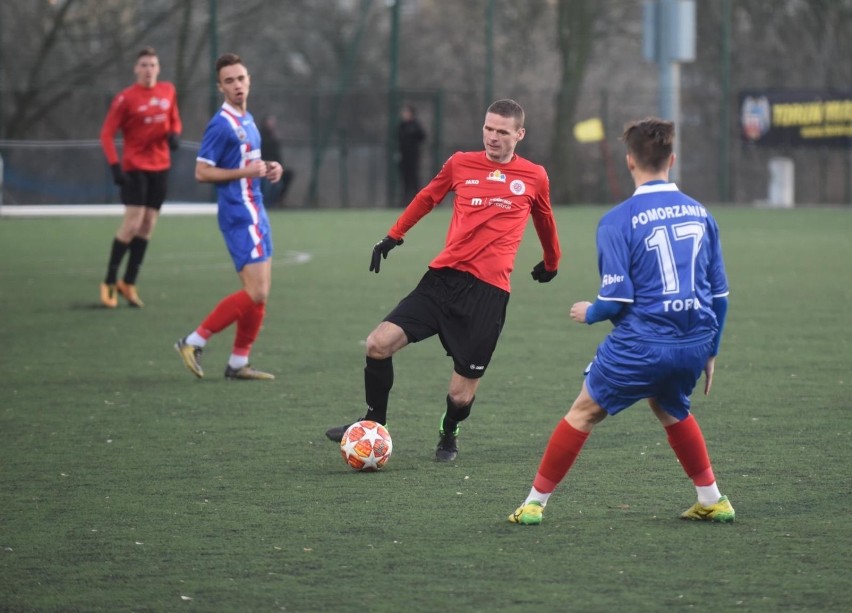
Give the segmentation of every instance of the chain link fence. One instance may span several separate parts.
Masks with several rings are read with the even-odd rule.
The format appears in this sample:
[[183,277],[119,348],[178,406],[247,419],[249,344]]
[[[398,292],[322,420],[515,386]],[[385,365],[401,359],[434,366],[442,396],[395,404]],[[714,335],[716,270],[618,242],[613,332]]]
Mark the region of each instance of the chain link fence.
[[[481,93],[470,91],[402,90],[395,99],[380,91],[291,91],[254,86],[249,107],[258,123],[266,113],[278,116],[284,163],[295,175],[282,206],[289,208],[389,207],[399,205],[399,181],[395,180],[395,123],[388,111],[406,102],[414,103],[428,135],[422,157],[421,178],[426,182],[453,151],[481,149],[481,128],[485,105]],[[850,205],[852,150],[840,148],[756,148],[740,141],[736,101],[730,101],[729,126],[719,125],[720,110],[688,102],[702,95],[698,85],[683,90],[679,186],[699,200],[747,205],[764,204],[768,201],[771,160],[780,157],[792,160],[796,206]],[[97,139],[111,95],[81,91],[74,94],[39,123],[30,140],[0,141],[3,169],[2,202],[6,207],[21,204],[112,204],[120,201]],[[574,143],[573,179],[578,203],[615,203],[634,189],[624,165],[620,135],[625,121],[656,113],[656,96],[636,91],[607,91],[581,98],[576,121],[598,116],[605,122],[606,141],[592,144]],[[211,99],[209,90],[181,92],[180,105],[184,126],[181,148],[174,154],[168,200],[174,202],[214,202],[214,188],[196,183],[194,176],[195,155],[206,124],[219,102]],[[551,153],[555,112],[552,91],[526,91],[514,94],[527,110],[526,135],[517,153],[546,166],[553,182],[562,169],[555,167]]]

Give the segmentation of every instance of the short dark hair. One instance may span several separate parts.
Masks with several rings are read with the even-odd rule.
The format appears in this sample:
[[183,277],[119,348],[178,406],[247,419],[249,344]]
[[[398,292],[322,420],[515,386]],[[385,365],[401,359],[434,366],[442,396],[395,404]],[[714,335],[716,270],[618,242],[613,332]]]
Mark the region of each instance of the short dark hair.
[[664,170],[672,154],[675,135],[675,128],[673,122],[654,117],[647,117],[640,120],[632,121],[626,125],[622,138],[628,150],[640,168],[656,171]]
[[502,99],[494,102],[488,107],[487,112],[499,115],[508,118],[514,118],[518,129],[524,126],[525,114],[523,109],[520,104],[513,100],[509,99]]
[[217,78],[221,69],[225,67],[238,64],[243,64],[242,60],[240,56],[234,53],[227,53],[222,55],[216,60],[215,67]]
[[136,56],[137,60],[143,57],[150,56],[157,57],[157,53],[155,49],[151,46],[146,46],[139,50]]

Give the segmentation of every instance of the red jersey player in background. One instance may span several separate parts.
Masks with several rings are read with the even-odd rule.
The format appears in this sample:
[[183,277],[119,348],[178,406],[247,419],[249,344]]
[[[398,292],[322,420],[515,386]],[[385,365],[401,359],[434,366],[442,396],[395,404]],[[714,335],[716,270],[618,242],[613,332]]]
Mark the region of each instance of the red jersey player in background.
[[[556,277],[561,251],[549,195],[549,179],[544,168],[515,154],[516,145],[525,137],[523,108],[514,100],[499,100],[488,106],[483,127],[484,151],[455,153],[426,187],[413,198],[386,236],[374,246],[369,270],[378,273],[382,261],[395,246],[402,244],[405,234],[452,191],[455,195],[452,216],[444,249],[436,256],[415,290],[402,300],[370,334],[366,342],[365,395],[367,410],[364,418],[386,424],[388,401],[394,378],[392,356],[406,345],[438,335],[446,352],[455,361],[440,427],[436,461],[454,461],[458,452],[457,439],[459,423],[469,416],[478,385],[489,363],[504,324],[510,292],[510,273],[530,215],[543,249],[543,260],[532,269],[532,279],[545,284]],[[330,428],[325,436],[339,443],[348,425]]]
[[[166,194],[168,172],[171,165],[171,152],[178,148],[182,124],[180,119],[174,86],[170,83],[157,81],[160,69],[156,51],[149,46],[138,52],[134,69],[136,83],[120,92],[113,100],[101,130],[101,144],[113,174],[114,182],[120,186],[122,202],[125,206],[124,218],[113,240],[105,279],[100,288],[100,298],[103,305],[109,308],[118,307],[118,292],[134,307],[143,307],[136,289],[136,279]],[[123,155],[120,163],[114,140],[120,130],[123,137]],[[118,280],[118,270],[122,260],[129,250],[128,263],[123,278]]]

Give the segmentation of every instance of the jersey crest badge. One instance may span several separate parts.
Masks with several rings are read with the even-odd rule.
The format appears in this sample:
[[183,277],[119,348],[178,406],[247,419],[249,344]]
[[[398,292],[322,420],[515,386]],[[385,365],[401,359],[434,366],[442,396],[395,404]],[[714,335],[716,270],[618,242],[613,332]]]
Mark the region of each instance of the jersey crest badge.
[[511,192],[516,195],[523,195],[525,192],[525,185],[522,180],[516,179],[511,182],[509,187]]

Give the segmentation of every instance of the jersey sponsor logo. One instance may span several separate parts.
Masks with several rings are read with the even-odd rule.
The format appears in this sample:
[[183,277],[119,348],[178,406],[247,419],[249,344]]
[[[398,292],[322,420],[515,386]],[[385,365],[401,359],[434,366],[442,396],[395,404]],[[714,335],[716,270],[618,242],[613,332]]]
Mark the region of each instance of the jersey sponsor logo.
[[510,182],[509,187],[511,192],[516,195],[523,195],[525,192],[525,185],[522,180],[517,179]]
[[602,282],[601,287],[605,287],[611,284],[620,283],[624,281],[624,276],[622,275],[604,274],[602,277]]
[[486,180],[489,181],[495,181],[503,183],[507,182],[506,181],[506,175],[498,169],[493,171],[487,175]]
[[477,185],[481,182],[477,179],[468,179],[465,181],[465,185]]
[[496,206],[496,207],[508,210],[512,209],[512,201],[498,197],[490,198],[488,204],[490,206]]
[[700,205],[671,205],[673,206],[657,207],[643,211],[632,217],[631,222],[634,229],[639,225],[644,225],[656,221],[687,216],[702,217],[707,218],[708,214],[705,208]]
[[687,298],[685,299],[664,300],[662,303],[664,312],[679,312],[689,310],[700,310],[701,306],[697,298]]
[[487,206],[489,207],[493,206],[507,210],[511,210],[513,207],[512,201],[507,199],[498,197],[490,198],[486,200],[480,197],[470,198],[470,206],[477,207]]

